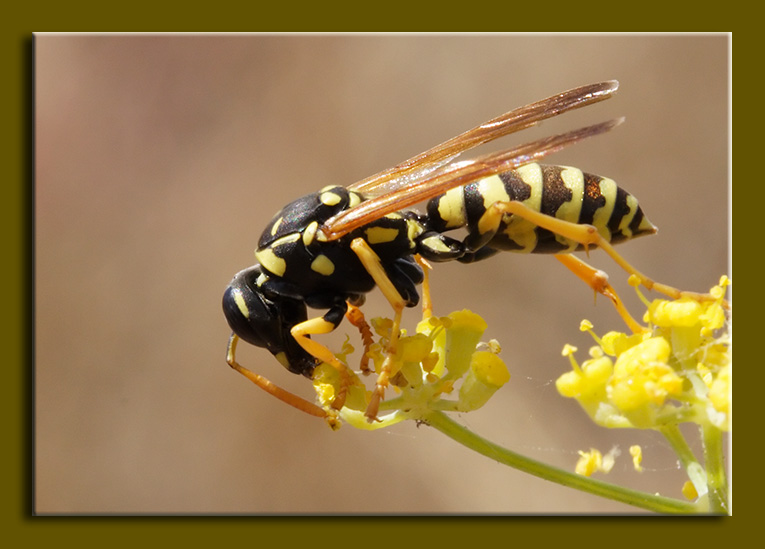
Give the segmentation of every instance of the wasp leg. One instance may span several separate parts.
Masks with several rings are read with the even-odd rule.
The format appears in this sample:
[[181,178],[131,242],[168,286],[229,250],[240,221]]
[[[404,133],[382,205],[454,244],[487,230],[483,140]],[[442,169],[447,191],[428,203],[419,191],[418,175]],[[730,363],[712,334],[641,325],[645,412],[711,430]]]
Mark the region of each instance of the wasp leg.
[[362,338],[364,349],[361,359],[360,370],[366,375],[372,372],[369,366],[369,358],[368,353],[372,344],[375,342],[369,325],[366,320],[362,311],[354,305],[349,303],[346,317],[359,331]]
[[394,317],[385,358],[365,414],[369,421],[375,421],[380,403],[384,396],[385,390],[389,383],[400,330],[401,316],[406,303],[390,279],[382,266],[379,258],[366,241],[361,238],[356,238],[351,243],[351,248],[357,255],[364,266],[394,310]]
[[423,320],[432,317],[432,304],[429,280],[429,272],[433,267],[423,258],[418,253],[415,257],[415,260],[422,269],[423,273],[422,292],[422,298]]
[[290,333],[295,339],[306,351],[319,360],[331,365],[340,373],[340,388],[333,401],[332,408],[338,410],[343,407],[351,381],[347,366],[342,363],[327,347],[310,338],[309,336],[330,333],[339,325],[347,309],[347,303],[343,301],[334,306],[322,317],[318,317],[306,320],[292,327]]
[[478,224],[479,232],[483,234],[499,226],[503,214],[509,214],[516,215],[556,234],[569,239],[580,244],[586,248],[590,246],[601,248],[626,272],[637,277],[643,286],[650,290],[655,290],[675,299],[685,296],[698,300],[715,300],[711,295],[692,292],[682,291],[676,288],[656,282],[639,271],[623,258],[606,239],[602,237],[594,226],[587,224],[578,224],[553,217],[534,210],[519,202],[495,202],[483,215]]
[[615,290],[608,281],[608,275],[602,270],[596,269],[577,257],[570,254],[556,254],[555,257],[565,266],[582,280],[596,292],[606,296],[612,303],[619,314],[633,333],[638,333],[643,331],[644,329],[629,313]]
[[310,415],[326,419],[332,425],[339,425],[324,409],[276,385],[266,378],[253,372],[237,363],[235,356],[236,348],[239,338],[236,334],[232,333],[228,343],[227,354],[227,362],[229,366],[246,377],[263,390],[289,405],[297,409]]

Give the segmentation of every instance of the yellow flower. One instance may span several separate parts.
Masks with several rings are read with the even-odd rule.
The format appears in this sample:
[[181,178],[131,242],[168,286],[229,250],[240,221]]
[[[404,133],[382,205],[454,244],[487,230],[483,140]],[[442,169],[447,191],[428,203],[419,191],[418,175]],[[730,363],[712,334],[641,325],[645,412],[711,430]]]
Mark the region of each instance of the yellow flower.
[[509,381],[510,377],[509,371],[503,361],[494,353],[487,351],[479,351],[472,353],[470,369],[459,391],[459,411],[470,411],[478,409],[486,403],[496,391]]
[[667,363],[671,353],[671,346],[663,337],[656,337],[647,340],[635,346],[620,354],[614,366],[614,373],[608,385],[609,397],[621,410],[630,411],[642,406],[647,402],[651,402],[657,405],[662,405],[668,395],[678,395],[682,388],[682,380]]
[[[313,385],[319,401],[326,409],[333,403],[336,392],[340,388],[341,379],[338,370],[329,364],[322,363],[314,370],[313,379]],[[368,395],[364,385],[355,373],[349,370],[348,372],[351,378],[351,384],[348,390],[345,406],[349,408],[363,409],[366,405],[368,399]]]
[[579,398],[590,398],[605,391],[606,383],[612,374],[613,366],[612,362],[609,357],[605,356],[585,361],[582,367],[566,373],[559,377],[556,381],[556,386],[558,390],[563,396]]
[[718,374],[712,384],[709,391],[709,397],[711,402],[717,411],[724,413],[729,413],[730,405],[731,377],[731,367],[728,363]]
[[601,349],[607,354],[613,356],[618,356],[623,352],[641,342],[645,337],[643,333],[630,335],[620,332],[612,331],[605,334],[602,338]]
[[[397,340],[391,362],[390,383],[397,396],[382,401],[377,421],[370,423],[364,415],[372,394],[357,375],[349,370],[351,381],[344,407],[339,411],[339,415],[345,422],[362,429],[375,429],[388,426],[405,419],[421,417],[424,411],[433,410],[468,412],[482,407],[495,392],[509,380],[510,374],[498,354],[500,347],[496,341],[481,345],[480,340],[487,326],[481,316],[466,310],[451,313],[446,317],[429,317],[420,322],[415,333],[410,336],[403,332]],[[323,363],[314,372],[314,386],[319,400],[326,408],[330,407],[340,387],[341,377],[337,369]],[[368,352],[378,374],[387,355],[393,324],[389,319],[372,319],[371,324],[378,337]],[[337,357],[346,364],[346,355],[353,350],[347,347]],[[456,398],[449,398],[455,386],[460,386]]]
[[618,454],[617,448],[613,448],[604,456],[596,448],[591,448],[589,452],[579,451],[580,457],[575,467],[575,473],[589,477],[594,473],[599,471],[607,474],[613,467],[615,463],[615,458]]
[[703,310],[702,304],[695,300],[690,298],[681,298],[674,301],[669,301],[660,299],[653,301],[648,310],[650,321],[657,326],[666,327],[689,327],[698,324]]
[[448,317],[451,322],[446,330],[446,335],[443,353],[445,360],[445,366],[448,371],[447,376],[452,379],[460,378],[465,374],[470,366],[471,358],[476,349],[481,337],[487,326],[484,320],[478,315],[466,310],[449,313]]
[[732,372],[730,364],[720,370],[712,383],[708,393],[709,401],[711,405],[707,411],[709,417],[714,425],[723,430],[728,430],[730,427],[730,400],[731,398]]
[[568,345],[563,348],[572,365],[572,370],[561,375],[555,383],[560,395],[576,399],[587,413],[599,424],[609,427],[659,428],[667,424],[685,421],[708,422],[722,429],[729,427],[731,367],[729,338],[724,331],[726,318],[723,299],[729,280],[725,277],[710,292],[715,300],[701,301],[688,297],[671,300],[659,299],[647,304],[645,319],[649,326],[636,328],[637,333],[629,334],[612,331],[599,338],[588,321],[583,321],[579,329],[589,332],[598,345],[589,351],[592,358],[579,367],[573,356],[574,348]]

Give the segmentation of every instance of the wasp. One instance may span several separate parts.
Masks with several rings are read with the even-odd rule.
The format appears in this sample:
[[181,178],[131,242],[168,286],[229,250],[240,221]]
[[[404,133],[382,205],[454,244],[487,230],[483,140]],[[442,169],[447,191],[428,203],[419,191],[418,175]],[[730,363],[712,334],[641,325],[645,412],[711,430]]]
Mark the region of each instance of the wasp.
[[[567,112],[610,98],[618,88],[618,81],[608,81],[576,88],[505,113],[389,169],[347,187],[329,186],[291,202],[275,215],[263,232],[254,255],[258,263],[236,274],[223,295],[223,310],[232,332],[226,361],[262,388],[303,411],[320,416],[326,412],[240,366],[234,358],[238,339],[269,350],[288,371],[311,378],[318,363],[327,362],[348,379],[347,366],[312,337],[335,330],[349,311],[364,303],[365,295],[378,286],[395,311],[390,348],[394,350],[403,308],[416,306],[421,298],[417,289],[424,279],[421,257],[430,262],[456,261],[466,263],[487,259],[499,251],[555,254],[560,258],[573,251],[598,247],[604,249],[618,264],[650,288],[655,283],[634,269],[613,249],[612,244],[656,232],[635,199],[612,180],[568,167],[540,165],[538,159],[583,139],[607,132],[623,120],[617,119],[563,133],[462,162],[455,159],[465,151]],[[379,375],[366,416],[373,421],[391,374],[387,359]],[[345,400],[345,390],[338,391],[331,407],[341,409]],[[460,240],[447,234],[461,228],[468,234]],[[327,311],[323,315],[309,318],[308,308]],[[410,208],[421,201],[427,203],[424,213]]]

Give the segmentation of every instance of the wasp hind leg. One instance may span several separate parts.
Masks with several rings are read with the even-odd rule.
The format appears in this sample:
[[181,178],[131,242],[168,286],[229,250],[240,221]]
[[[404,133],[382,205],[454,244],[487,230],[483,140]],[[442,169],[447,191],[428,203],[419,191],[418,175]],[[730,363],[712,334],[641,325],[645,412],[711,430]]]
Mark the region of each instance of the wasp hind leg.
[[230,367],[243,375],[264,391],[295,408],[310,415],[326,419],[332,428],[338,428],[339,424],[334,416],[315,404],[304,399],[276,385],[266,378],[240,365],[235,359],[236,348],[239,338],[236,334],[232,333],[227,348],[227,362]]
[[[642,285],[649,290],[653,289],[674,299],[682,297],[688,297],[698,300],[715,300],[712,295],[685,291],[663,284],[656,282],[636,269],[622,256],[613,247],[598,231],[594,225],[575,223],[547,215],[533,209],[520,202],[511,201],[509,202],[497,202],[488,208],[479,222],[479,232],[483,234],[492,231],[496,232],[503,215],[508,214],[517,216],[553,233],[578,243],[587,248],[591,246],[601,248],[626,272],[637,277]],[[597,285],[597,280],[592,282]]]
[[555,257],[573,273],[591,287],[594,291],[607,297],[613,304],[617,312],[633,333],[641,333],[644,329],[629,313],[618,294],[608,281],[608,275],[604,272],[591,266],[582,260],[570,254],[556,254]]

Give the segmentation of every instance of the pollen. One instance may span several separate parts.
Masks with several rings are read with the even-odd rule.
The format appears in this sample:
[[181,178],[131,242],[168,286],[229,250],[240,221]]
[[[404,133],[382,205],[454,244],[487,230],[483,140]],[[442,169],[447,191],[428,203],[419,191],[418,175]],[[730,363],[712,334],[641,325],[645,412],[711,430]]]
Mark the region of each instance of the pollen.
[[690,502],[698,498],[698,493],[693,483],[689,480],[684,483],[682,489],[682,493]]
[[588,477],[597,472],[609,473],[612,469],[615,463],[615,459],[619,453],[618,448],[614,447],[604,456],[598,449],[591,448],[589,452],[579,451],[580,457],[575,467],[575,473]]
[[632,457],[634,470],[638,472],[642,472],[643,470],[641,463],[642,463],[642,447],[638,445],[634,445],[629,448],[629,452]]
[[599,470],[602,464],[602,456],[601,452],[593,448],[589,452],[579,451],[580,457],[575,467],[575,470],[577,474],[589,477],[594,473]]

